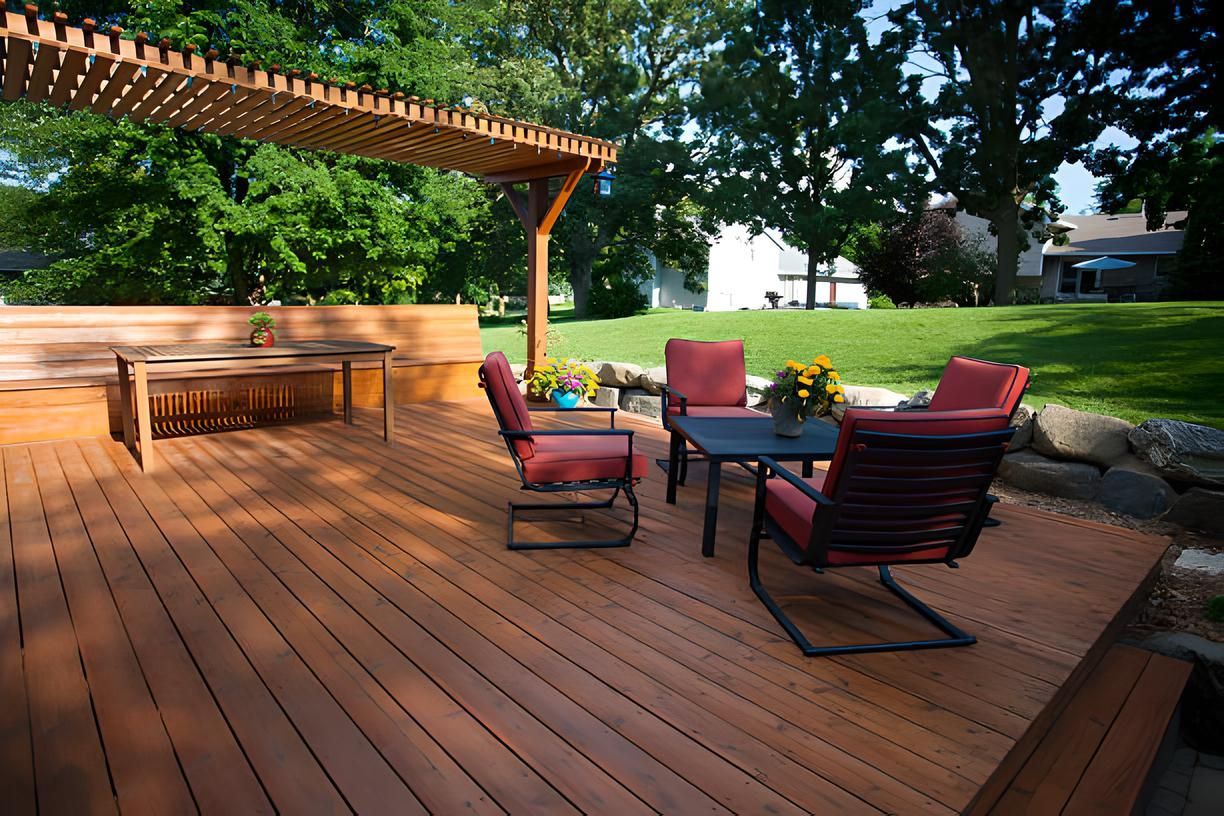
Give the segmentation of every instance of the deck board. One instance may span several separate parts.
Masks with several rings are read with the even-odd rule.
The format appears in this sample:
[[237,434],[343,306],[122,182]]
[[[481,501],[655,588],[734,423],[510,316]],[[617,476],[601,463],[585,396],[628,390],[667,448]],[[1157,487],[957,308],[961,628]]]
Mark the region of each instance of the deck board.
[[[633,546],[622,550],[510,552],[504,549],[505,503],[522,493],[485,403],[468,401],[401,406],[394,449],[378,441],[378,412],[360,412],[354,428],[330,421],[158,441],[165,468],[148,476],[109,438],[4,447],[0,501],[0,756],[7,760],[0,791],[14,813],[119,810],[230,812],[640,813],[960,812],[997,781],[1035,722],[1044,723],[1152,572],[1167,541],[1005,505],[961,569],[902,568],[896,574],[934,607],[980,637],[966,649],[805,659],[748,590],[744,564],[752,485],[727,471],[715,559],[700,557],[704,467],[695,466],[676,506],[664,503],[664,478],[655,470],[642,486],[642,528]],[[803,626],[828,640],[898,637],[926,631],[863,570],[815,577],[765,548],[762,577]],[[626,416],[641,453],[664,456],[666,440],[657,425]],[[557,526],[538,523],[523,533],[554,534]],[[561,416],[551,422],[582,426],[588,419]]]

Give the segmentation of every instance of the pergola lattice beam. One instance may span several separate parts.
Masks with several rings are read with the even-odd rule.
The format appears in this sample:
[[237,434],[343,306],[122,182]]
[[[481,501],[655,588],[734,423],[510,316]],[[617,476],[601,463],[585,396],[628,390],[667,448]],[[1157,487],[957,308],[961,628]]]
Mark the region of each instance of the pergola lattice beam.
[[124,40],[118,28],[100,32],[88,21],[81,27],[69,26],[64,15],[57,13],[52,21],[39,19],[36,7],[26,6],[23,14],[5,11],[0,16],[0,96],[7,101],[24,99],[136,121],[156,122],[183,129],[455,170],[481,177],[528,179],[568,173],[557,169],[584,163],[589,173],[616,161],[617,147],[610,142],[528,123],[352,85],[338,87],[297,71],[264,70],[219,58],[215,52],[176,51],[142,36]]

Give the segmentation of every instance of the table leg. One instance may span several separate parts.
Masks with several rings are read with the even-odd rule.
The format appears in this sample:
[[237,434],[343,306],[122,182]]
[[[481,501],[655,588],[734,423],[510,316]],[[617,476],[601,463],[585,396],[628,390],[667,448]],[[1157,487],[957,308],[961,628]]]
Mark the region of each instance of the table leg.
[[680,446],[684,443],[682,437],[673,430],[670,434],[669,447],[669,466],[667,470],[667,483],[666,502],[675,505],[676,499],[680,451]]
[[135,433],[132,402],[132,388],[128,364],[122,357],[116,356],[118,375],[119,397],[121,412],[123,437],[125,446],[130,450],[134,450],[135,444]]
[[147,374],[147,364],[143,361],[134,361],[132,365],[135,384],[135,409],[141,467],[144,472],[149,472],[154,469],[155,461],[152,442],[151,423],[151,414]]
[[814,461],[806,458],[802,463],[802,474],[803,478],[809,479],[813,477],[814,473]]
[[709,462],[704,526],[703,531],[702,553],[704,557],[713,557],[716,533],[717,515],[721,474],[721,461],[711,458]]
[[346,360],[342,362],[342,395],[343,417],[345,424],[353,425],[352,408],[352,372],[351,361]]
[[393,375],[392,352],[386,352],[383,359],[383,384],[384,406],[384,438],[388,445],[394,445],[394,392]]

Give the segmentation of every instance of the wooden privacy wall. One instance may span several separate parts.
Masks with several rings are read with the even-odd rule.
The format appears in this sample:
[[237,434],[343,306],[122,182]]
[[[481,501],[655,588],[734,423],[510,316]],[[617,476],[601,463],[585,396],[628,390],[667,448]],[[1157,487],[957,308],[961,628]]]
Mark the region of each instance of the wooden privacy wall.
[[[258,309],[251,307],[40,307],[0,306],[0,444],[106,434],[120,430],[117,370],[111,345],[247,341],[250,329],[246,319]],[[475,306],[409,305],[393,306],[264,307],[277,320],[277,340],[346,339],[395,345],[395,401],[402,403],[476,396],[477,369],[482,358]],[[341,396],[338,368],[324,365],[301,365],[235,370],[219,365],[215,368],[149,375],[155,434],[173,435],[318,416],[338,409]],[[355,406],[381,407],[381,372],[372,364],[354,364],[353,391]]]

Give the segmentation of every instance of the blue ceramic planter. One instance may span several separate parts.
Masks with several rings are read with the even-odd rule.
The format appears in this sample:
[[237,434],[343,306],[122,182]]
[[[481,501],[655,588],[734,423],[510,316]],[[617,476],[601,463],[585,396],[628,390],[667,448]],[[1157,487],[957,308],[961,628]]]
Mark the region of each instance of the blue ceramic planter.
[[576,392],[568,392],[564,393],[554,390],[551,395],[551,401],[557,406],[564,409],[570,409],[576,407],[580,400],[580,394]]

